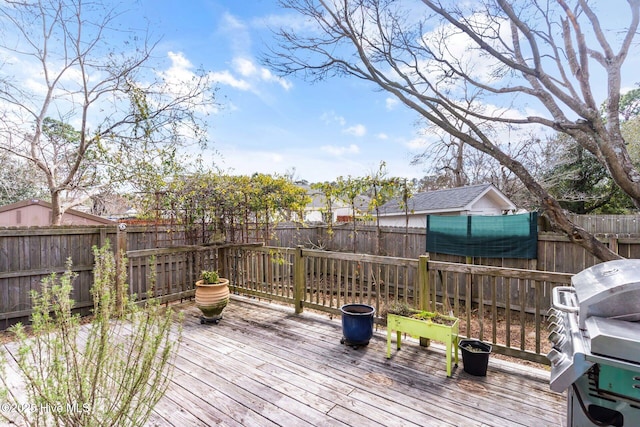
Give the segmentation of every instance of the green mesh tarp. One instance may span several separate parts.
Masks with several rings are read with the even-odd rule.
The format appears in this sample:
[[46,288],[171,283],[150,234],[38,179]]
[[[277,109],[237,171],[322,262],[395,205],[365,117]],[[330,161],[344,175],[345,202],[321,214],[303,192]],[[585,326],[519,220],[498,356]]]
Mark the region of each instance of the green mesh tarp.
[[427,237],[426,248],[428,252],[478,257],[501,258],[517,258],[534,259],[537,255],[537,212],[523,214],[495,216],[449,216],[427,215]]

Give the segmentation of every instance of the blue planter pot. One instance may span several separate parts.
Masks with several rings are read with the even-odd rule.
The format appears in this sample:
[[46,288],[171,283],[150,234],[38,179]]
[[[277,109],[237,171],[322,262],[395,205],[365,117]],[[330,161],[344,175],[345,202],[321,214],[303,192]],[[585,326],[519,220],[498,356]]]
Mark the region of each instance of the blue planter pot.
[[366,346],[373,335],[373,327],[375,311],[374,307],[364,304],[346,304],[341,307],[343,335],[342,343],[353,347]]

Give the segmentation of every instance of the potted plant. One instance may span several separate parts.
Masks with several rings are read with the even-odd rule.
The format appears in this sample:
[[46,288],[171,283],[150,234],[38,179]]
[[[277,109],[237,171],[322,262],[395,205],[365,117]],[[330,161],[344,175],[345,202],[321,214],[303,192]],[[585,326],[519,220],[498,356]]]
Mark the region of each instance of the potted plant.
[[459,341],[459,346],[462,352],[463,360],[463,368],[465,372],[475,376],[486,376],[489,358],[489,356],[492,350],[492,346],[489,344],[476,339],[465,339]]
[[446,344],[446,360],[447,376],[450,377],[452,369],[452,358],[455,362],[455,366],[458,367],[458,343],[459,319],[455,317],[446,315],[440,313],[416,310],[410,307],[406,304],[400,304],[396,303],[386,309],[387,329],[387,358],[391,358],[391,343],[392,331],[396,331],[397,350],[401,350],[401,334],[406,333],[412,336],[418,337],[426,339],[426,346],[429,346],[431,339]]
[[195,295],[196,306],[200,309],[203,315],[200,317],[201,323],[212,322],[217,324],[222,317],[222,312],[228,303],[229,299],[229,280],[224,278],[219,277],[218,271],[213,270],[202,270],[200,278],[195,284],[196,288]]

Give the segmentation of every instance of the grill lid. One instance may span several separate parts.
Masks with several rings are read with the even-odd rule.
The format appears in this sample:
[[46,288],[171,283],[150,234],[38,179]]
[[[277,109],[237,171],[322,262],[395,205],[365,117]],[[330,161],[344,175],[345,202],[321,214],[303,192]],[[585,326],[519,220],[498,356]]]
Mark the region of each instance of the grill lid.
[[630,321],[640,321],[640,259],[628,259],[611,261],[599,264],[584,270],[573,276],[572,281],[575,291],[579,308],[579,329],[586,329],[586,318],[593,316]]
[[590,317],[586,322],[589,334],[591,338],[591,353],[603,356],[610,357],[634,363],[640,363],[640,323],[630,323],[617,320],[594,317]]

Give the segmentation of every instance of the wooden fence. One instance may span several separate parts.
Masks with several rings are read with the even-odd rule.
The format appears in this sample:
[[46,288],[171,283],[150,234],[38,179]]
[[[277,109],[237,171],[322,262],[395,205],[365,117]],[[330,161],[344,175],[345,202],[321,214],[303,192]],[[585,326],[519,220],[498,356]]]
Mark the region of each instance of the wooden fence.
[[105,228],[89,227],[60,227],[45,230],[28,228],[0,230],[0,326],[8,326],[19,320],[27,320],[31,310],[31,291],[39,291],[43,278],[53,273],[61,273],[65,271],[68,258],[72,261],[73,271],[77,273],[72,296],[79,308],[92,306],[90,287],[92,282],[93,256],[91,249],[94,245],[100,246],[110,237],[115,237],[115,229],[109,230]]
[[577,225],[592,233],[603,234],[631,234],[640,235],[640,215],[583,215],[569,214],[569,219]]
[[378,323],[384,324],[384,312],[393,302],[400,301],[421,309],[451,313],[460,318],[460,335],[492,342],[495,352],[547,364],[545,355],[550,348],[546,338],[546,313],[550,306],[553,286],[570,285],[571,274],[435,261],[424,255],[416,259],[332,252],[302,248],[267,247],[256,245],[224,245],[215,247],[194,246],[170,249],[128,251],[130,292],[141,294],[149,288],[149,271],[156,271],[155,295],[166,301],[193,297],[193,285],[201,269],[218,269],[222,277],[230,278],[231,292],[280,302],[294,306],[297,311],[312,309],[340,316],[340,306],[350,303],[371,304],[376,310]]
[[[115,225],[107,227],[101,226],[66,227],[20,227],[0,229],[0,330],[20,321],[26,322],[31,312],[31,291],[40,291],[42,279],[54,273],[59,274],[66,270],[68,259],[72,264],[72,269],[77,275],[72,296],[79,310],[86,313],[93,304],[90,292],[93,281],[93,269],[94,261],[92,247],[102,247],[108,239],[115,249],[119,233]],[[137,250],[142,248],[170,246],[178,243],[182,238],[179,232],[163,230],[157,227],[132,227],[125,233],[120,232],[123,237],[119,240],[124,249]],[[134,292],[143,293],[141,288],[135,288]],[[134,253],[134,263],[137,258]]]
[[[562,236],[545,233],[538,235],[538,260],[472,259],[433,254],[427,259],[423,251],[425,236],[415,231],[406,236],[386,229],[380,239],[382,251],[390,252],[403,246],[397,242],[410,242],[404,246],[416,252],[413,257],[385,256],[311,249],[317,245],[329,250],[334,245],[347,250],[353,246],[348,237],[349,229],[336,230],[328,241],[325,227],[296,227],[280,232],[279,243],[296,241],[306,244],[307,248],[295,248],[278,246],[262,247],[243,245],[148,247],[180,244],[179,234],[175,229],[131,228],[120,234],[115,227],[59,227],[39,228],[0,229],[0,328],[28,319],[31,310],[30,291],[39,290],[42,278],[50,274],[64,272],[67,258],[72,259],[73,269],[77,274],[73,296],[78,308],[88,310],[92,304],[90,293],[93,263],[92,246],[102,246],[108,239],[128,254],[129,292],[143,298],[150,288],[150,278],[155,276],[154,295],[166,301],[192,297],[194,280],[202,269],[216,269],[231,280],[232,291],[292,304],[300,311],[304,308],[315,309],[339,315],[339,307],[345,303],[358,302],[372,304],[380,315],[392,301],[404,301],[417,307],[452,311],[461,318],[461,333],[492,342],[497,351],[543,362],[546,351],[545,315],[553,286],[569,284],[571,274],[595,264],[596,260]],[[603,237],[607,243],[625,257],[640,258],[640,238],[619,235]],[[365,228],[357,233],[359,247],[374,247],[375,230]]]
[[[294,247],[300,245],[307,247],[340,252],[353,252],[354,242],[358,253],[410,258],[416,258],[426,253],[426,230],[419,228],[406,229],[394,227],[383,227],[378,235],[374,226],[358,225],[357,232],[353,233],[352,224],[333,227],[330,233],[326,225],[300,226],[289,224],[283,224],[276,229],[270,244],[276,246]],[[433,260],[480,265],[484,265],[575,274],[598,263],[598,259],[579,246],[570,242],[566,236],[557,233],[539,232],[538,237],[537,258],[532,260],[522,259],[467,257],[433,253],[429,254]],[[597,237],[625,258],[640,258],[640,235],[610,234]]]
[[88,309],[92,303],[90,292],[92,282],[93,246],[102,246],[109,238],[117,250],[126,251],[128,262],[128,292],[143,299],[152,288],[154,297],[169,301],[193,297],[195,280],[202,269],[217,269],[223,277],[230,278],[231,291],[293,305],[298,312],[306,308],[340,315],[339,307],[347,303],[364,303],[374,306],[378,314],[377,323],[384,323],[383,313],[392,302],[399,301],[424,309],[450,312],[461,318],[461,335],[476,337],[493,343],[496,351],[544,363],[546,359],[545,313],[550,303],[551,288],[570,283],[571,275],[529,270],[446,262],[425,257],[408,258],[333,252],[312,249],[230,244],[215,246],[183,246],[168,248],[132,249],[127,246],[144,240],[132,232],[119,232],[113,227],[78,228],[28,229],[6,233],[0,229],[0,318],[5,326],[28,319],[31,307],[29,292],[40,288],[40,280],[53,272],[64,272],[66,259],[70,258],[78,277],[74,283],[73,297],[79,309]]

